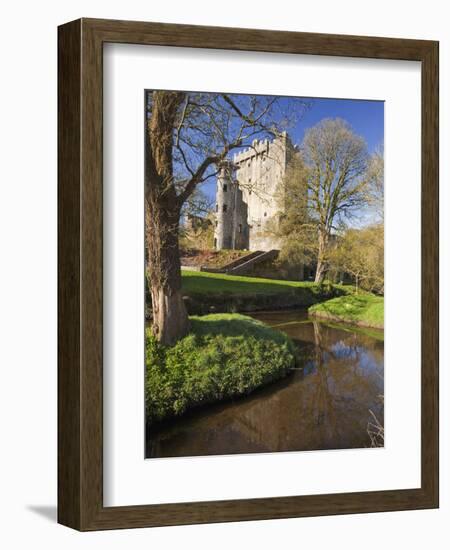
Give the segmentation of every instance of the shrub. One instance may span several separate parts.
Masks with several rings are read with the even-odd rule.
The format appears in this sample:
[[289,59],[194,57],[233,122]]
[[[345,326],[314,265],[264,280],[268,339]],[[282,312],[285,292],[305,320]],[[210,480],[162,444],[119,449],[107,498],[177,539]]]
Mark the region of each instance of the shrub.
[[292,343],[287,336],[243,315],[231,314],[218,314],[191,318],[191,333],[171,347],[165,347],[159,344],[148,329],[146,333],[146,380],[145,385],[147,422],[151,424],[174,416],[178,416],[193,408],[201,405],[248,394],[257,388],[284,376],[291,370],[295,362]]

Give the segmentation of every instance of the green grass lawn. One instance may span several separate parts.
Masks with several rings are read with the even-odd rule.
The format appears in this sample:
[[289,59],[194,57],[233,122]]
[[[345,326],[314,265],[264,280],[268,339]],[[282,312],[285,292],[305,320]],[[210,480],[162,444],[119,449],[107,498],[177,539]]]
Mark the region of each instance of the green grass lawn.
[[295,291],[295,289],[314,289],[318,287],[315,283],[302,281],[293,281],[275,280],[262,278],[228,275],[220,273],[213,273],[182,270],[183,290],[184,294],[216,294],[220,293],[245,294],[275,294]]
[[339,320],[364,326],[376,328],[384,328],[384,298],[368,293],[362,293],[360,294],[351,294],[334,298],[312,306],[307,310],[311,315],[334,320]]
[[248,394],[259,387],[285,376],[294,367],[295,361],[292,342],[286,335],[269,327],[264,324],[249,317],[237,314],[212,314],[199,317],[190,317],[191,327],[190,333],[171,347],[166,347],[159,344],[153,336],[148,328],[146,332],[146,380],[145,384],[147,421],[150,425],[168,418],[181,415],[191,409],[205,404]]

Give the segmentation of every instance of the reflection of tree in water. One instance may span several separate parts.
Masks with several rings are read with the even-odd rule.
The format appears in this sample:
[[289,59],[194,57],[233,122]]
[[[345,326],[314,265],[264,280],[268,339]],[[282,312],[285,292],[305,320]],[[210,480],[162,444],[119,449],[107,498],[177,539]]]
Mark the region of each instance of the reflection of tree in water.
[[322,335],[320,325],[317,321],[313,321],[314,343],[314,361],[316,369],[316,376],[317,380],[315,393],[313,396],[313,412],[316,424],[322,432],[328,429],[330,437],[338,437],[338,424],[336,421],[336,416],[335,405],[332,393],[329,388],[327,370],[324,364],[324,350],[322,344]]
[[[344,333],[341,339],[328,338],[328,327],[317,321],[312,321],[314,344],[312,350],[310,348],[309,370],[314,378],[315,390],[312,396],[311,409],[317,429],[322,432],[322,437],[334,440],[341,440],[341,433],[349,428],[345,423],[359,407],[354,396],[363,394],[363,400],[368,404],[367,415],[374,415],[370,407],[377,410],[377,415],[382,415],[382,402],[380,407],[379,394],[374,396],[374,380],[383,383],[383,346],[374,342],[368,337],[362,346],[361,335],[354,333]],[[369,362],[373,372],[368,373],[367,368]],[[367,357],[368,349],[373,357]]]

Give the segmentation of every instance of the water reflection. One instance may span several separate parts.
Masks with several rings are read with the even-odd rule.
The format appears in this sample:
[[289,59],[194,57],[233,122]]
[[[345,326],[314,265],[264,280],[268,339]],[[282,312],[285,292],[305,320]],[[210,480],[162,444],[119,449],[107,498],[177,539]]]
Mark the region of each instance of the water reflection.
[[299,362],[303,366],[285,379],[260,390],[248,397],[198,410],[187,417],[174,421],[155,433],[147,434],[147,457],[188,456],[242,453],[352,448],[370,447],[367,425],[371,418],[369,408],[383,424],[384,350],[382,332],[369,334],[354,330],[345,325],[332,326],[308,319],[306,313],[299,311],[254,313],[252,316],[286,333],[295,341]]

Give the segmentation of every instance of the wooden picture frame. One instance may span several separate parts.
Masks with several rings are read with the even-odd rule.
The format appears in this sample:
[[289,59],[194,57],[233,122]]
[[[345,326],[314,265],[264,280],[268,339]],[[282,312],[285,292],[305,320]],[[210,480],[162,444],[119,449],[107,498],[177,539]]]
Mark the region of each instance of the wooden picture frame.
[[[333,35],[91,19],[81,19],[59,26],[58,39],[58,279],[58,522],[81,531],[280,518],[434,508],[438,506],[438,66],[438,43],[432,41]],[[220,501],[109,507],[103,507],[102,362],[103,299],[102,294],[102,45],[107,42],[367,58],[420,61],[422,71],[422,251],[421,464],[421,487],[416,489]]]

